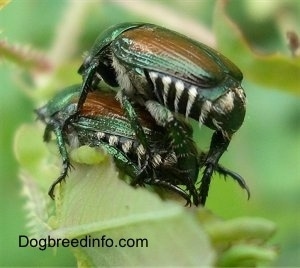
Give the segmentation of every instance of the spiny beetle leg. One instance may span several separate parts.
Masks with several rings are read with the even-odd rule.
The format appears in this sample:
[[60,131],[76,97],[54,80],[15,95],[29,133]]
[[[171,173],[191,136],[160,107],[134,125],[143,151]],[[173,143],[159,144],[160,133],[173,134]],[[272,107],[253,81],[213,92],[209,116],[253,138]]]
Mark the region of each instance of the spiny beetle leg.
[[[228,175],[230,177],[238,183],[241,188],[246,190],[248,198],[249,200],[250,196],[250,190],[242,176],[241,176],[237,173],[230,170],[219,164],[217,164],[214,169],[214,172],[216,172],[221,175],[223,175],[225,178],[226,179]],[[202,152],[199,157],[200,168],[201,167],[205,165],[205,163],[207,157],[207,153]]]
[[199,190],[199,204],[202,204],[200,205],[205,206],[206,201],[208,194],[209,189],[211,180],[211,177],[213,173],[213,168],[212,164],[210,164],[205,168],[202,179],[201,180],[201,184]]
[[178,194],[186,200],[186,206],[191,206],[191,198],[189,194],[188,194],[183,190],[179,187],[169,182],[159,179],[152,179],[154,180],[150,180],[147,184],[152,185],[160,186],[172,191]]
[[60,176],[56,179],[50,187],[48,193],[51,198],[54,199],[54,190],[56,185],[65,179],[71,166],[66,147],[64,138],[62,133],[63,131],[59,124],[54,121],[52,123],[54,132],[56,136],[58,146],[60,154],[62,158],[63,165],[63,169]]
[[199,196],[200,204],[204,206],[205,204],[208,193],[212,175],[218,164],[218,162],[220,158],[227,148],[230,142],[230,139],[224,136],[221,131],[217,131],[213,133],[212,140],[211,139],[210,149],[204,162],[204,164],[206,167],[203,173],[201,184],[199,190]]
[[[142,174],[142,172],[146,169],[149,164],[149,159],[151,159],[151,155],[152,155],[149,148],[150,148],[146,138],[146,135],[141,125],[138,117],[134,109],[134,108],[127,97],[123,91],[121,91],[117,94],[117,98],[121,103],[123,107],[124,111],[124,112],[129,121],[132,128],[136,135],[136,137],[139,142],[142,146],[142,150],[146,150],[145,151],[144,153],[140,153],[144,155],[145,159],[143,159],[143,163],[141,163],[141,169],[140,173]],[[141,177],[142,176],[137,176],[137,178]]]
[[195,144],[192,139],[192,132],[190,126],[186,123],[174,117],[174,116],[170,110],[161,104],[155,101],[150,100],[146,102],[146,107],[147,109],[158,124],[164,127],[168,130],[168,135],[175,153],[177,157],[177,163],[178,169],[182,170],[182,184],[186,185],[187,188],[193,197],[194,203],[197,206],[199,202],[198,197],[197,191],[195,187],[195,183],[198,177],[199,168],[198,159],[198,152],[196,148]]
[[100,146],[110,155],[113,157],[118,168],[126,170],[127,171],[126,173],[133,177],[134,177],[139,173],[139,169],[136,166],[123,152],[119,150],[114,146],[110,145],[103,141],[99,140],[97,140],[97,141],[93,143],[93,146],[99,147]]
[[240,175],[235,172],[232,171],[220,165],[217,165],[214,171],[217,172],[225,177],[230,176],[233,180],[237,181],[239,185],[241,188],[246,190],[248,199],[250,198],[250,190],[245,181]]
[[[145,165],[143,168],[143,170],[140,170],[132,180],[130,184],[131,186],[135,186],[139,185],[140,186],[144,186],[146,182],[147,184],[149,180],[150,181],[149,175],[148,175],[146,171],[147,171],[147,166]],[[147,161],[146,165],[147,163],[148,165],[148,159]]]
[[189,138],[185,130],[178,120],[175,119],[167,123],[165,128],[169,130],[169,135],[173,143],[174,150],[177,156],[177,164],[179,169],[183,171],[182,173],[183,177],[182,184],[186,185],[187,188],[193,197],[194,204],[197,206],[199,203],[197,191],[195,187],[195,183],[198,177],[199,168],[198,159],[198,153],[195,146],[194,142]]
[[53,200],[55,196],[54,193],[55,186],[63,181],[67,177],[68,173],[69,170],[72,166],[69,161],[68,159],[64,159],[63,162],[63,169],[60,176],[53,182],[49,189],[48,194]]

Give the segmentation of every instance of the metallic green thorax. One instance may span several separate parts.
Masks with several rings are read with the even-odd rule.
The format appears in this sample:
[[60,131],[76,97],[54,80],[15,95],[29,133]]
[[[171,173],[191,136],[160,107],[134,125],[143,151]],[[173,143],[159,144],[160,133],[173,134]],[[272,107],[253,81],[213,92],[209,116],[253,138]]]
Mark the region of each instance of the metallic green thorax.
[[71,103],[76,103],[75,100],[78,99],[79,94],[78,87],[76,86],[69,86],[62,91],[58,92],[45,106],[40,108],[39,110],[43,116],[43,117],[48,118],[49,118],[66,107]]
[[125,31],[136,27],[139,26],[139,23],[124,23],[120,25],[116,25],[109,28],[100,35],[95,42],[95,43],[92,49],[89,54],[89,56],[90,60],[91,60],[97,57],[100,51],[101,51],[107,46],[111,44],[112,40],[116,39],[117,37]]

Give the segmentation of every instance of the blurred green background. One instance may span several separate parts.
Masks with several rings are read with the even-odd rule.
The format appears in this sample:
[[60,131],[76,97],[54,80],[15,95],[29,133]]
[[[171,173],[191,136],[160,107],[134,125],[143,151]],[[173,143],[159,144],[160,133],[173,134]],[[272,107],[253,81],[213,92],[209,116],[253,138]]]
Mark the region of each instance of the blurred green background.
[[[232,181],[225,182],[217,178],[213,180],[207,207],[217,215],[226,219],[241,216],[260,216],[274,221],[278,227],[277,233],[271,243],[279,247],[279,257],[274,266],[300,266],[300,100],[300,68],[296,69],[294,77],[290,78],[290,71],[282,68],[280,73],[274,74],[267,68],[261,70],[265,80],[275,80],[279,76],[283,82],[290,86],[272,86],[253,75],[245,63],[246,55],[237,53],[238,49],[233,47],[225,52],[226,46],[215,32],[222,32],[214,16],[216,1],[92,1],[26,0],[12,1],[0,11],[1,50],[0,77],[1,84],[0,97],[0,129],[1,219],[0,266],[31,266],[76,265],[75,260],[68,249],[53,251],[40,251],[34,248],[18,248],[18,235],[27,234],[24,201],[21,195],[21,183],[18,177],[18,165],[13,152],[14,133],[22,123],[35,121],[33,110],[38,104],[31,96],[37,96],[35,90],[39,89],[44,99],[48,91],[55,90],[81,81],[76,71],[82,59],[82,53],[90,48],[98,34],[104,29],[113,24],[124,21],[147,21],[180,31],[210,45],[218,47],[241,68],[245,76],[243,84],[247,95],[247,113],[244,125],[234,138],[227,152],[221,160],[224,165],[242,175],[246,180],[251,190],[251,199],[247,201],[246,194]],[[284,59],[291,60],[291,55],[285,33],[290,30],[300,34],[300,1],[229,1],[227,9],[230,16],[240,29],[248,43],[258,56],[280,53]],[[16,63],[3,59],[3,51],[6,44],[34,61],[26,60]],[[195,136],[202,148],[207,149],[210,131],[196,128]],[[51,68],[42,68],[40,55],[32,52],[28,53],[25,47],[44,52],[47,59],[51,64]],[[231,35],[224,30],[223,35]]]

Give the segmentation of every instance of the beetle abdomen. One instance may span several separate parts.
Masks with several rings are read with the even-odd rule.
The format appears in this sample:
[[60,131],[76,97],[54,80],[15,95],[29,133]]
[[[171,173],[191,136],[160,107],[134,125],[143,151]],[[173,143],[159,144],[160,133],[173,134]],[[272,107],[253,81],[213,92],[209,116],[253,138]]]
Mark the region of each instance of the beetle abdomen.
[[105,143],[113,147],[117,148],[121,151],[127,155],[131,154],[137,156],[140,158],[145,155],[145,150],[141,144],[135,139],[135,136],[130,137],[126,137],[115,134],[107,133],[103,128],[102,132],[100,128],[96,130],[88,129],[84,129],[84,127],[81,123],[81,119],[91,122],[89,123],[91,124],[93,120],[86,118],[80,118],[78,122],[73,124],[76,128],[79,140],[81,144],[89,144],[94,147],[100,147],[101,143]]
[[[150,83],[152,83],[155,96],[160,103],[167,107],[172,111],[192,118],[196,120],[201,124],[205,124],[212,128],[231,132],[231,127],[228,129],[222,129],[222,122],[229,120],[232,112],[237,106],[241,110],[245,109],[245,97],[244,92],[237,82],[233,81],[224,81],[224,86],[219,86],[213,90],[210,88],[201,88],[171,76],[151,70],[150,72],[146,74]],[[237,128],[242,124],[244,117],[243,111],[238,121],[234,122],[238,126],[233,128]],[[231,86],[229,87],[225,86],[227,82]],[[226,116],[226,120],[222,118]]]
[[[88,144],[92,147],[99,147],[104,144],[106,144],[117,149],[122,152],[130,159],[139,166],[146,157],[146,151],[142,144],[138,141],[133,133],[128,133],[126,138],[123,133],[122,134],[111,133],[106,129],[102,126],[98,125],[98,129],[96,128],[86,128],[86,121],[90,125],[94,125],[94,120],[90,118],[81,117],[78,122],[74,122],[73,125],[75,126],[80,144]],[[167,148],[164,150],[160,149],[158,153],[155,148],[150,148],[153,149],[153,154],[150,160],[153,167],[157,167],[163,164],[166,165],[174,165],[177,161],[176,156],[174,159],[173,152],[168,152]],[[153,146],[156,144],[154,140],[158,139],[157,142],[161,141],[162,137],[156,132],[151,133],[149,129],[145,128],[145,132],[148,134],[148,138],[152,140]],[[99,124],[100,121],[98,117],[95,122]],[[125,120],[123,124],[129,124]]]

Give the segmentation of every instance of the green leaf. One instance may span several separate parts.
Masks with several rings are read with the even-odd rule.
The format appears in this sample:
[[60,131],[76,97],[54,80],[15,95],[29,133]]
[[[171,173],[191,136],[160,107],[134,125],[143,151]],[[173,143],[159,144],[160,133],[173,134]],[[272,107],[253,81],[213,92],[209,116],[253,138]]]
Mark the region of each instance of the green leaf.
[[268,220],[259,218],[249,217],[242,217],[237,219],[227,220],[226,222],[220,221],[216,221],[210,224],[206,224],[206,231],[210,236],[213,243],[216,244],[230,243],[243,240],[254,240],[259,241],[262,243],[270,238],[275,232],[276,228],[274,223]]
[[273,248],[264,248],[260,246],[254,245],[248,244],[250,245],[236,245],[232,247],[226,252],[223,255],[218,261],[217,266],[220,267],[255,267],[259,265],[265,265],[270,262],[274,260],[277,256],[277,251]]
[[[24,124],[17,132],[15,140],[15,152],[21,168],[21,175],[28,214],[28,226],[36,239],[48,237],[60,239],[67,238],[90,243],[95,238],[99,244],[94,245],[71,248],[77,260],[79,266],[134,266],[147,265],[156,266],[161,265],[176,266],[203,266],[210,267],[216,264],[241,266],[249,263],[254,266],[261,263],[267,263],[273,261],[278,253],[264,244],[273,235],[275,228],[273,223],[263,219],[255,218],[241,218],[224,221],[203,208],[190,208],[173,201],[162,200],[153,189],[139,187],[135,189],[120,179],[112,159],[98,148],[83,146],[70,152],[73,167],[65,181],[55,187],[55,202],[51,200],[47,193],[49,187],[58,176],[61,166],[61,161],[58,156],[56,143],[50,142],[49,146],[42,142],[43,131],[39,124]],[[118,243],[121,238],[123,242],[129,241],[130,245],[136,243],[137,247],[121,247]]]
[[[78,263],[90,266],[133,265],[176,265],[185,266],[196,265],[211,266],[214,260],[215,254],[210,244],[209,239],[203,230],[199,221],[190,210],[177,203],[161,200],[157,194],[141,187],[135,189],[120,179],[112,160],[107,156],[100,161],[98,157],[93,157],[98,164],[89,165],[72,162],[74,168],[70,171],[65,183],[56,186],[55,213],[44,223],[45,215],[38,211],[47,207],[40,204],[41,200],[50,199],[47,195],[47,189],[42,181],[43,177],[49,184],[49,172],[43,172],[55,164],[60,165],[55,155],[45,152],[46,146],[41,150],[41,143],[36,136],[42,137],[42,131],[37,131],[36,124],[22,126],[18,132],[15,143],[15,151],[25,177],[26,196],[30,200],[27,205],[28,210],[35,211],[36,217],[31,217],[30,226],[34,226],[34,219],[38,225],[43,224],[45,228],[35,228],[40,232],[37,237],[66,238],[71,239],[75,238],[80,239],[87,237],[112,239],[117,243],[119,239],[147,239],[148,247],[138,247],[88,247],[74,248],[74,253],[78,259]],[[79,158],[80,162],[85,162],[84,157],[90,158],[88,152],[90,148],[80,148],[74,155],[81,154]],[[32,146],[30,141],[37,141],[37,146]],[[37,202],[35,206],[31,203],[34,198]],[[55,171],[52,175],[52,180],[56,179]],[[28,156],[30,149],[33,157]],[[36,176],[36,181],[32,180],[32,176]],[[96,152],[92,150],[92,156]]]
[[237,64],[244,74],[245,78],[263,86],[271,88],[275,88],[300,95],[300,57],[294,57],[278,53],[270,54],[261,54],[254,51],[245,40],[237,26],[230,19],[226,13],[226,6],[225,1],[218,1],[216,7],[214,15],[214,28],[216,35],[218,46],[218,50],[221,52]]
[[171,202],[164,202],[156,195],[142,188],[134,189],[118,178],[118,174],[112,162],[108,159],[100,164],[91,166],[87,165],[74,165],[75,171],[70,173],[66,184],[61,184],[58,196],[56,215],[53,221],[59,224],[50,233],[51,237],[81,238],[90,235],[92,239],[104,237],[113,239],[116,243],[120,238],[129,239],[143,238],[148,240],[148,248],[116,247],[112,248],[102,247],[81,248],[79,256],[87,261],[87,265],[93,266],[114,265],[140,265],[142,260],[143,265],[208,265],[212,263],[214,254],[209,242],[208,238],[195,218],[185,209],[181,206]]

